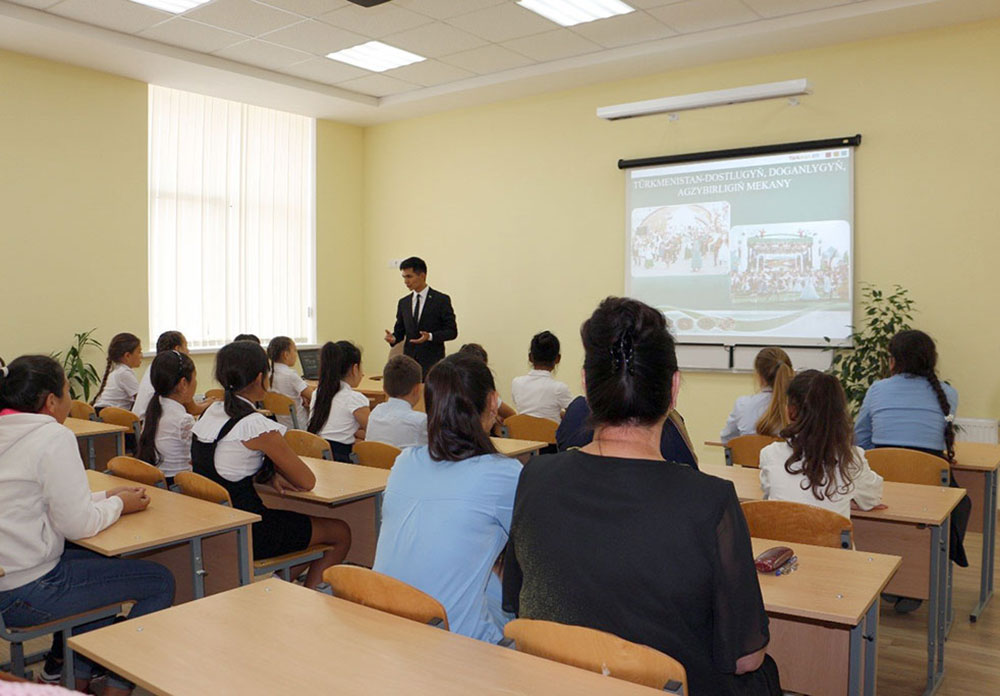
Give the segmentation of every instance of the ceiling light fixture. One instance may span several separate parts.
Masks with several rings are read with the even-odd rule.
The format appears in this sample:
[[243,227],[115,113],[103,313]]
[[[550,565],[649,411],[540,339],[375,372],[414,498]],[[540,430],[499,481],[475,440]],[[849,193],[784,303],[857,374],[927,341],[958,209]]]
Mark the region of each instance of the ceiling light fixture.
[[369,41],[369,42],[335,52],[327,54],[327,58],[342,62],[376,72],[381,72],[426,60],[425,57],[400,49],[378,41]]
[[132,2],[176,14],[182,13],[199,6],[205,4],[211,0],[131,0]]
[[566,27],[633,12],[634,8],[619,0],[518,0],[517,4],[550,20]]

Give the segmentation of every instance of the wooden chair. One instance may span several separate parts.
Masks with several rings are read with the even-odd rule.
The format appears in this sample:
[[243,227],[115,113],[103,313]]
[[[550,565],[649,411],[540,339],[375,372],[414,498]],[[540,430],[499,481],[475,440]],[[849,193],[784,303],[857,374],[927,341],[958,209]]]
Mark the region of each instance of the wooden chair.
[[320,458],[333,461],[332,449],[328,441],[321,437],[307,431],[295,429],[288,429],[283,437],[296,454],[301,457]]
[[220,401],[224,400],[225,391],[222,389],[215,388],[217,389],[211,389],[206,391],[204,395],[206,399],[210,398],[214,398],[220,400]]
[[167,489],[166,476],[158,468],[138,459],[127,456],[118,456],[111,459],[108,463],[108,471],[113,475],[150,486],[154,486]]
[[295,407],[295,400],[285,395],[274,392],[267,392],[264,397],[262,403],[263,408],[278,416],[290,416],[292,421],[292,425],[294,429],[300,429],[303,425],[298,422],[297,410]]
[[509,437],[516,439],[539,441],[555,444],[555,436],[559,423],[551,420],[523,414],[519,414],[508,417],[504,421]]
[[323,579],[331,586],[334,596],[404,618],[449,630],[447,614],[442,604],[433,597],[402,581],[363,567],[350,565],[338,565],[328,568],[323,575]]
[[[285,581],[291,581],[291,567],[310,563],[320,558],[333,547],[319,543],[303,550],[273,557],[253,560],[254,577],[276,573]],[[231,497],[224,487],[208,478],[192,472],[180,472],[175,477],[175,485],[182,494],[208,501],[232,507]]]
[[96,421],[98,420],[96,411],[93,406],[85,402],[77,400],[72,400],[69,416],[73,418],[85,420]]
[[516,619],[509,622],[504,629],[505,636],[513,641],[517,650],[543,658],[676,694],[687,694],[686,671],[677,660],[648,646],[627,641],[613,634],[589,628],[538,620]]
[[760,452],[764,447],[781,440],[779,438],[761,435],[745,435],[734,438],[728,442],[725,449],[726,465],[731,466],[735,464],[746,467],[759,468],[759,460]]
[[878,448],[866,451],[865,455],[871,469],[887,481],[937,486],[948,486],[950,481],[950,467],[945,459],[923,452],[902,448]]
[[792,543],[800,543],[837,548],[853,549],[853,526],[851,520],[826,509],[800,503],[784,501],[765,500],[742,502],[741,506],[748,525],[751,536]]
[[383,443],[372,441],[364,441],[358,440],[353,444],[351,457],[355,464],[382,469],[391,469],[401,450],[393,446]]
[[131,429],[135,437],[136,449],[138,446],[138,442],[141,435],[141,422],[140,417],[130,411],[115,407],[103,407],[99,413],[100,420],[106,423],[126,427]]

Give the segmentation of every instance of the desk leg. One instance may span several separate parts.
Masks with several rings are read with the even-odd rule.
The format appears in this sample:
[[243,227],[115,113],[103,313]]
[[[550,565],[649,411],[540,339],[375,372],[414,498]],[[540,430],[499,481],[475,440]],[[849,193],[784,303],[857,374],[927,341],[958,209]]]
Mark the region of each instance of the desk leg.
[[250,584],[252,577],[250,566],[250,559],[248,549],[249,540],[248,535],[249,526],[240,526],[236,531],[238,563],[239,565],[239,582],[241,586]]
[[118,456],[123,456],[125,453],[124,440],[125,442],[124,434],[119,432],[116,436],[116,452]]
[[379,537],[382,520],[382,510],[384,491],[376,493],[373,500],[374,507],[375,537],[376,545]]
[[942,526],[930,526],[929,589],[928,604],[927,655],[927,680],[924,696],[931,696],[936,690],[938,686],[937,678],[937,654],[938,624],[941,619],[941,590],[940,551],[942,531]]
[[865,642],[864,649],[865,660],[863,693],[867,696],[875,696],[876,690],[877,655],[877,644],[880,601],[877,597],[867,612],[864,623],[865,631],[863,638]]
[[947,574],[947,599],[945,635],[946,637],[950,636],[950,632],[954,621],[953,590],[954,563],[951,562],[950,558],[946,558],[945,562],[948,569]]
[[[202,550],[202,537],[195,537],[190,540],[191,565],[192,569],[192,582],[194,599],[202,599],[205,595],[205,586],[204,577],[207,572],[204,567],[204,562]],[[244,566],[241,563],[241,573]]]
[[848,688],[847,692],[849,696],[860,696],[862,676],[861,659],[863,651],[863,646],[864,620],[850,629],[849,648]]
[[88,468],[92,470],[96,470],[96,450],[93,435],[86,438],[87,443],[88,461]]
[[976,622],[993,594],[996,534],[997,502],[997,469],[985,473],[983,504],[982,556],[981,581],[979,602],[970,615],[970,622]]

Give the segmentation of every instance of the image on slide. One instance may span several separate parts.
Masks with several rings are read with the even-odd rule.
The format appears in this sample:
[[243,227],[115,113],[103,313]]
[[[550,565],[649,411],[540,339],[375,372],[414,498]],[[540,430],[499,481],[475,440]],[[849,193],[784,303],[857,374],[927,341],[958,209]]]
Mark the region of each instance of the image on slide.
[[633,277],[679,276],[694,275],[728,275],[730,271],[730,204],[726,201],[638,208],[632,211],[631,228],[631,272]]

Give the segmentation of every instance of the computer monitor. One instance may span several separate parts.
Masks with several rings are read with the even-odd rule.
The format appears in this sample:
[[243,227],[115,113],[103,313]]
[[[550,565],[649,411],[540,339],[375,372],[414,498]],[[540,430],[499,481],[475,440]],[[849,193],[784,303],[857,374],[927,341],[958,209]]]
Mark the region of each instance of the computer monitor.
[[319,359],[320,349],[298,349],[298,355],[302,370],[303,378],[311,380],[319,379]]

